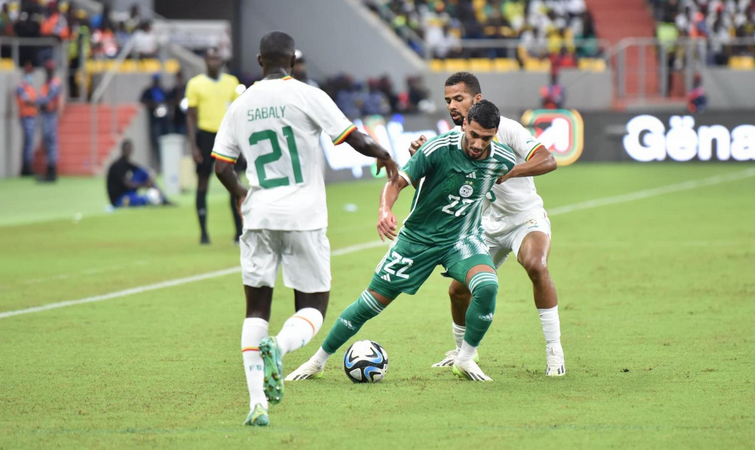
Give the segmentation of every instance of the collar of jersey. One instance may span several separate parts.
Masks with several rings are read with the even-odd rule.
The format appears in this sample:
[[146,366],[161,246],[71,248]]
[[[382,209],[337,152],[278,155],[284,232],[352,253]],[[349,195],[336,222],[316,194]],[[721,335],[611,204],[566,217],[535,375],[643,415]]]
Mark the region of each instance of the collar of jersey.
[[284,77],[276,79],[265,79],[259,80],[253,83],[254,84],[256,84],[263,81],[287,81],[293,79],[293,77],[289,75]]

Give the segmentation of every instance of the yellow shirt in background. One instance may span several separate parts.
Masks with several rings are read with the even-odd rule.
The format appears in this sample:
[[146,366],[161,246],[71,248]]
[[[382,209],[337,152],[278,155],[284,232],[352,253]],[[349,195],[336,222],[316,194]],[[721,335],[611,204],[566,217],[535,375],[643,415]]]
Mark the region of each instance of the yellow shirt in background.
[[198,128],[203,131],[217,133],[226,111],[230,105],[239,95],[236,90],[240,83],[236,77],[228,74],[222,74],[218,80],[213,79],[204,74],[193,77],[187,84],[186,95],[188,102],[188,107],[196,107],[198,115]]

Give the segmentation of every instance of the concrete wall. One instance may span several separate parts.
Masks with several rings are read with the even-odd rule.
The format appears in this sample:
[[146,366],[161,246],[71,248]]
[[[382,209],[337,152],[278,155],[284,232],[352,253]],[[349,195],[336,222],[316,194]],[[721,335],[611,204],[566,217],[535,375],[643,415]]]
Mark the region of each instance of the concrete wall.
[[237,49],[242,53],[242,70],[252,73],[261,73],[256,61],[261,37],[269,32],[278,30],[290,33],[306,56],[309,74],[314,78],[345,72],[362,79],[388,73],[397,87],[403,87],[407,76],[423,72],[426,68],[424,62],[413,52],[389,29],[357,0],[244,0],[241,9],[241,41]]
[[723,68],[708,68],[702,71],[703,81],[703,85],[706,91],[708,99],[708,108],[711,110],[728,110],[755,109],[755,71],[736,71]]
[[[506,73],[482,73],[476,74],[481,85],[484,98],[494,102],[500,109],[517,111],[540,107],[541,103],[539,88],[548,83],[549,73],[517,72]],[[600,110],[610,108],[612,99],[611,71],[601,73],[583,72],[575,70],[561,70],[560,81],[566,91],[566,101],[565,108],[581,110]],[[425,77],[426,87],[430,90],[432,97],[439,109],[445,108],[444,95],[444,83],[450,73],[433,73]]]

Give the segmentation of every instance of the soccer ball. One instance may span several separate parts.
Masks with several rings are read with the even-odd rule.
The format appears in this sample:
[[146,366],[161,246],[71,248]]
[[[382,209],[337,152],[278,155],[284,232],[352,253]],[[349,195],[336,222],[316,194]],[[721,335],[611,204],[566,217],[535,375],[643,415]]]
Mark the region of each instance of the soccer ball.
[[344,356],[344,369],[349,379],[356,383],[375,383],[380,381],[384,378],[388,368],[388,357],[386,351],[378,343],[368,340],[364,340],[356,342],[349,347]]
[[162,195],[158,189],[154,188],[150,188],[146,191],[146,195],[148,202],[152,205],[161,205],[163,200]]

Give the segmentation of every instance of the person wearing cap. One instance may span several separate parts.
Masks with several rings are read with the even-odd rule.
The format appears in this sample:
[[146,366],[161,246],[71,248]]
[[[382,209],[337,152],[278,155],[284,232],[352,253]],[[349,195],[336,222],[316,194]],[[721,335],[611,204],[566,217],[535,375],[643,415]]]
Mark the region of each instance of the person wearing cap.
[[23,131],[22,176],[33,176],[32,167],[34,136],[37,124],[38,110],[37,97],[37,93],[32,84],[34,70],[31,61],[27,60],[24,65],[24,75],[22,80],[16,90],[16,98],[19,110],[19,114],[21,125]]
[[42,135],[46,155],[47,165],[47,173],[39,180],[46,182],[55,182],[57,178],[58,138],[58,122],[61,105],[62,81],[56,74],[56,65],[52,59],[48,59],[44,65],[46,73],[46,79],[41,89],[41,96],[38,101],[40,112]]

